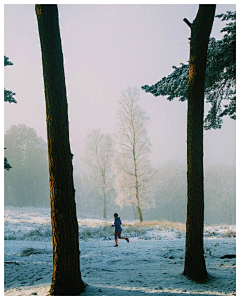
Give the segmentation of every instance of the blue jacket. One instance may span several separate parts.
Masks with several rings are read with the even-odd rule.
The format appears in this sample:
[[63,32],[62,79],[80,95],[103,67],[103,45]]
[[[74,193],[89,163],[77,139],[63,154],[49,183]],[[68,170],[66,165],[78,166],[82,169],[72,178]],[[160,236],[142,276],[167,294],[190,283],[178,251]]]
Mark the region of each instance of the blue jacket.
[[122,229],[120,225],[122,224],[120,218],[121,217],[116,217],[114,220],[114,225],[111,226],[114,227],[115,227],[115,231],[120,231],[121,233]]

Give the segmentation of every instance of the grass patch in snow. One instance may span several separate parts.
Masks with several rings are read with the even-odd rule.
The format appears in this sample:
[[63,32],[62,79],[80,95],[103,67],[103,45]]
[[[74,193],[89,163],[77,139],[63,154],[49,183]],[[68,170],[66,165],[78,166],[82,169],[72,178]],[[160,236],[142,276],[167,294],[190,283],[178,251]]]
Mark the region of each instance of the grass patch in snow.
[[[122,235],[130,237],[142,237],[149,231],[174,231],[179,232],[180,237],[185,231],[185,224],[163,220],[164,221],[147,221],[141,222],[137,221],[131,222],[133,221],[123,221],[122,224],[123,231]],[[109,221],[95,220],[88,219],[90,220],[79,220],[79,237],[80,239],[101,238],[110,240],[114,238],[114,228],[110,226],[113,224]]]
[[165,220],[159,221],[153,220],[155,221],[145,221],[141,222],[137,221],[133,222],[127,222],[123,224],[123,226],[143,228],[151,229],[168,230],[172,230],[181,231],[185,232],[185,224],[177,222],[173,222]]
[[23,249],[19,255],[20,256],[30,256],[36,254],[52,254],[52,250],[43,249],[39,249],[33,248],[30,247],[30,248]]

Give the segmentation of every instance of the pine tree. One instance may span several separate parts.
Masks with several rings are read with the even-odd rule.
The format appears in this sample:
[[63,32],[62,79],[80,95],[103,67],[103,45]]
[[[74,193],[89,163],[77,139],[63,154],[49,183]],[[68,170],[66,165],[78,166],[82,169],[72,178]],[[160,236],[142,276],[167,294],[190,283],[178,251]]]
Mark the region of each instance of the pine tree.
[[190,55],[189,66],[188,97],[188,109],[187,132],[187,179],[188,185],[187,210],[186,233],[185,258],[184,274],[192,279],[200,280],[206,277],[207,273],[205,263],[203,247],[204,215],[204,188],[203,184],[204,180],[203,161],[203,129],[204,107],[204,90],[206,66],[208,42],[213,23],[216,5],[199,5],[197,16],[190,26],[191,30]]
[[[207,59],[205,86],[204,85],[206,103],[210,103],[211,105],[210,109],[204,120],[204,129],[208,130],[221,128],[223,122],[222,118],[227,115],[232,119],[236,120],[236,12],[226,12],[226,14],[222,14],[215,16],[223,21],[231,21],[220,31],[224,33],[222,40],[216,40],[214,37],[209,39]],[[150,86],[148,85],[143,86],[142,89],[156,96],[168,96],[167,99],[171,101],[177,97],[181,102],[187,100],[188,96],[188,82],[189,64],[181,63],[180,67],[173,66],[174,71],[169,75],[163,78],[155,84]]]

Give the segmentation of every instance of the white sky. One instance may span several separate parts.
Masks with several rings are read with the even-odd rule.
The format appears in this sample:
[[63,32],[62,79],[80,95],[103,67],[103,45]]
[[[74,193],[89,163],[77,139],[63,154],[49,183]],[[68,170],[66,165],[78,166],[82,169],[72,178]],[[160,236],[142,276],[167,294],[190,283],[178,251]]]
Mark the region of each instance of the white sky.
[[[148,132],[152,145],[152,162],[159,165],[168,161],[175,161],[186,164],[186,135],[187,117],[186,102],[182,103],[176,100],[170,102],[163,97],[156,97],[141,90],[141,86],[154,84],[163,77],[171,74],[173,65],[179,66],[181,62],[186,63],[189,57],[189,42],[190,30],[183,20],[186,16],[191,23],[196,16],[198,5],[162,5],[65,5],[58,5],[64,59],[68,101],[71,147],[74,157],[74,164],[78,162],[83,153],[84,141],[87,133],[94,129],[101,129],[103,133],[114,133],[116,129],[117,104],[120,99],[121,92],[129,86],[137,86],[140,91],[140,104],[150,118]],[[15,65],[4,67],[4,88],[14,91],[16,95],[17,104],[4,103],[5,126],[4,132],[13,124],[17,125],[24,123],[28,126],[33,128],[46,140],[46,123],[44,91],[41,61],[41,53],[34,5],[4,5],[4,53]],[[225,117],[222,129],[205,132],[204,148],[205,154],[205,165],[216,164],[236,165],[236,122]],[[225,23],[215,18],[212,36],[219,39],[223,36],[219,32]],[[217,14],[236,9],[235,5],[217,5]]]

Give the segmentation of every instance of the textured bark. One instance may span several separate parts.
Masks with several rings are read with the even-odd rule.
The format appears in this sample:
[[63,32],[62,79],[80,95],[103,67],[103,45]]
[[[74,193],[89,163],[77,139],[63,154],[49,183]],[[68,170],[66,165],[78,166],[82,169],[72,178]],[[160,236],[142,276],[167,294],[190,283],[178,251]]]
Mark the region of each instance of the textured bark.
[[186,234],[185,259],[184,274],[192,279],[197,280],[203,279],[207,276],[207,272],[205,264],[203,245],[204,219],[204,185],[203,156],[203,129],[204,107],[204,88],[206,63],[208,44],[214,18],[216,5],[199,5],[199,9],[196,18],[190,27],[191,31],[189,73],[188,104],[187,139],[187,170],[188,192]]
[[78,226],[76,214],[75,193],[73,178],[72,156],[70,148],[69,137],[68,111],[62,49],[58,18],[58,12],[57,5],[36,5],[35,8],[37,17],[42,55],[42,61],[45,93],[48,143],[50,186],[52,233],[53,253],[53,269],[52,282],[50,294],[55,295],[76,295],[84,290],[84,285],[81,278],[80,265],[80,256],[78,234]]

